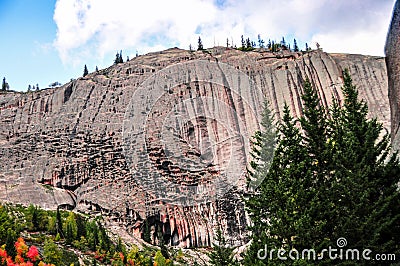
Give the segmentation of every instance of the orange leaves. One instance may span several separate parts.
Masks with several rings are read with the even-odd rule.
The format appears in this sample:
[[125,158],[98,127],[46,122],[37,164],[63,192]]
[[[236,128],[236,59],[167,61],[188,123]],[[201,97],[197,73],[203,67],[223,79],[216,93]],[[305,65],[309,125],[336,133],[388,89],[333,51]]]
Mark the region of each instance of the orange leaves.
[[15,244],[15,249],[16,247],[17,254],[21,256],[21,255],[26,253],[28,250],[28,246],[26,245],[24,239],[20,237]]
[[[38,250],[35,246],[28,247],[25,242],[23,238],[18,238],[18,239],[14,245],[17,252],[17,254],[14,259],[8,255],[5,249],[1,248],[0,249],[0,260],[2,264],[7,263],[7,266],[34,266],[34,264],[33,263],[38,261],[41,259]],[[41,261],[36,265],[41,266],[55,266],[52,264],[47,264]]]

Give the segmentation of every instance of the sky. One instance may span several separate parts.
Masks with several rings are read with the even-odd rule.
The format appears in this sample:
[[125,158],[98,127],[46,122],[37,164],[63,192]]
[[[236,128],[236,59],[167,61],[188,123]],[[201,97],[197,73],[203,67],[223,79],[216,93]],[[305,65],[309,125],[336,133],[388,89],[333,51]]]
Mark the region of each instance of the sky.
[[201,36],[204,46],[225,45],[227,38],[239,47],[241,34],[255,41],[259,34],[267,43],[268,39],[279,41],[284,37],[288,43],[292,43],[295,37],[302,50],[306,42],[314,49],[318,41],[324,51],[334,53],[352,53],[369,55],[384,56],[384,46],[395,0],[185,0],[56,0],[0,0],[0,78],[5,77],[12,90],[26,91],[29,85],[37,85],[44,89],[54,82],[65,83],[82,75],[85,63],[91,73],[98,66],[99,70],[112,65],[116,53],[122,50],[123,58],[130,57],[173,47],[189,49],[189,44],[196,48],[198,36]]

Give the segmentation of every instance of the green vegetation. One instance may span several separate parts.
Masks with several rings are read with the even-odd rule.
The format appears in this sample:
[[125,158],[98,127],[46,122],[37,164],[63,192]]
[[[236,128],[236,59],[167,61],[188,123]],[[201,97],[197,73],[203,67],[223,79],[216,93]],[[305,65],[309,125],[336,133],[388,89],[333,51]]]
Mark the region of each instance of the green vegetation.
[[7,78],[3,77],[2,85],[2,89],[0,90],[5,91],[9,90],[9,87],[10,89],[8,82],[7,84],[6,79]]
[[[245,51],[250,51],[254,50],[256,45],[255,44],[253,41],[250,41],[250,38],[244,39],[244,37],[242,34],[241,39],[241,47],[238,48],[238,50]],[[259,39],[259,43],[263,40]]]
[[213,249],[209,254],[210,262],[212,265],[219,266],[235,266],[240,264],[236,261],[235,262],[234,255],[235,255],[233,252],[234,248],[228,246],[227,242],[220,228],[218,228],[216,234],[216,243],[213,244]]
[[[86,64],[85,63],[84,68],[83,77],[87,76],[89,74],[88,69]],[[97,67],[95,68],[97,69]],[[97,71],[99,70],[95,70]]]
[[[299,52],[300,50],[298,46],[297,41],[295,38],[293,41],[293,48],[292,50],[290,44],[286,41],[284,37],[281,38],[283,39],[279,42],[272,40],[272,42],[269,38],[268,43],[267,43],[262,39],[260,34],[258,34],[257,39],[257,44],[248,37],[246,39],[242,34],[241,37],[241,44],[239,48],[236,48],[236,44],[235,46],[232,42],[231,47],[231,48],[235,48],[242,51],[251,51],[257,48],[261,48],[265,51],[266,50],[271,52],[288,51],[295,52]],[[312,49],[307,45],[309,44],[306,44],[305,51],[309,51]],[[227,47],[229,47],[229,40],[227,37],[226,46]]]
[[204,50],[203,44],[200,36],[199,35],[198,42],[198,46],[197,50],[200,51]]
[[119,64],[124,62],[123,59],[122,54],[122,50],[118,53],[117,51],[116,57],[114,61],[114,64]]
[[[87,265],[155,265],[162,266],[177,263],[184,263],[182,252],[170,251],[163,241],[160,242],[160,248],[145,247],[144,250],[140,250],[134,245],[128,248],[119,237],[113,241],[104,227],[101,217],[90,219],[80,214],[68,211],[46,211],[30,204],[28,207],[7,205],[0,205],[0,265],[2,265],[2,258],[14,261],[18,266],[22,257],[25,262],[32,261],[33,265],[79,265],[79,257],[75,254],[81,254],[86,261]],[[33,250],[43,250],[35,260],[29,260],[29,256],[33,254],[28,252],[29,247],[25,244],[25,240],[32,245]],[[15,248],[17,241],[22,249]]]
[[64,230],[65,234],[65,239],[67,244],[71,244],[73,241],[77,239],[77,225],[74,213],[72,212],[70,212],[67,218],[64,226],[65,226]]
[[295,52],[298,52],[299,50],[296,39],[294,39],[293,45],[294,43],[293,47],[293,51]]
[[[303,116],[299,119],[295,119],[290,115],[289,106],[285,106],[283,119],[278,124],[277,145],[271,167],[267,169],[257,166],[263,163],[263,148],[270,146],[270,139],[264,137],[268,132],[254,136],[261,143],[258,156],[253,156],[255,169],[249,181],[255,177],[263,179],[259,187],[247,198],[246,203],[251,221],[252,243],[245,257],[245,265],[294,264],[292,260],[285,261],[279,260],[277,255],[260,260],[257,253],[267,245],[269,250],[285,249],[287,255],[290,250],[314,249],[318,251],[330,247],[337,248],[337,240],[342,237],[347,240],[346,248],[363,250],[371,249],[374,253],[400,253],[400,195],[398,188],[400,177],[400,165],[396,154],[391,154],[388,134],[382,135],[382,125],[375,119],[367,119],[368,109],[365,102],[358,100],[358,93],[348,72],[344,70],[343,107],[336,100],[329,109],[324,108],[316,91],[308,80],[304,81],[304,107]],[[347,261],[330,261],[326,256],[320,262],[328,265],[342,263]]]
[[259,48],[264,48],[265,46],[264,45],[265,43],[263,39],[262,39],[260,34],[258,34],[257,38],[258,36],[258,42]]
[[44,244],[44,253],[43,251],[44,262],[48,263],[52,263],[56,265],[61,265],[63,261],[63,253],[59,248],[53,241],[52,239],[47,239]]
[[[32,92],[34,90],[38,91],[39,89],[39,85],[37,84],[36,83],[37,87],[34,85],[28,85],[27,93],[28,92]],[[61,86],[61,83],[60,83],[56,81],[57,82],[54,82],[49,85],[50,87],[54,87]]]

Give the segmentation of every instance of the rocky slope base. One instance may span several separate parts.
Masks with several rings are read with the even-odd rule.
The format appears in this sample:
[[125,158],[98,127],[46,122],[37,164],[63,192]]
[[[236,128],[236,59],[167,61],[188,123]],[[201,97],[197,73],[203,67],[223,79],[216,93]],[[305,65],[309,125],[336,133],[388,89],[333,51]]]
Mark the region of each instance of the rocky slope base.
[[[224,233],[234,245],[246,242],[246,228],[247,220],[240,196],[244,191],[246,165],[249,160],[249,144],[247,138],[260,128],[259,122],[264,99],[269,100],[278,120],[286,101],[295,117],[302,115],[302,78],[309,77],[319,94],[324,105],[328,106],[334,97],[341,100],[342,70],[348,68],[362,98],[368,103],[371,116],[377,117],[386,128],[390,129],[389,101],[387,95],[387,77],[385,61],[382,57],[342,54],[327,54],[320,50],[302,53],[256,51],[246,52],[220,47],[216,47],[205,51],[192,52],[174,48],[137,57],[125,63],[116,65],[73,81],[58,88],[29,93],[0,93],[0,200],[24,204],[33,203],[52,210],[60,205],[85,212],[102,212],[133,236],[143,237],[145,225],[149,226],[152,241],[157,242],[158,232],[162,232],[168,244],[184,247],[208,246],[212,241],[216,224],[221,225]],[[157,195],[158,181],[162,179],[179,185],[170,186],[179,190],[186,184],[213,184],[211,180],[223,175],[232,166],[242,171],[234,185],[229,187],[229,193],[218,195],[210,201],[179,205]],[[235,78],[247,75],[255,82],[250,86],[243,86],[233,92],[227,84],[244,81],[222,76],[229,83],[209,82],[218,75],[210,68],[185,68],[185,63],[194,62],[199,59],[216,67],[226,64],[236,71]],[[124,151],[126,144],[123,134],[125,125],[124,119],[141,107],[145,109],[147,122],[142,131],[135,131],[134,125],[129,129],[143,137],[141,147],[130,141],[130,147],[135,153],[128,156]],[[164,88],[166,93],[154,100],[151,81],[159,71],[175,65],[184,77],[193,75],[183,83]],[[173,156],[168,156],[163,135],[170,124],[173,128],[171,135],[179,139],[179,152],[194,165],[203,165],[198,169],[181,166]],[[188,121],[175,125],[171,112],[176,111],[176,106],[180,106],[182,112],[193,113]],[[144,105],[132,105],[131,98],[140,90]],[[212,186],[203,185],[203,195],[212,195]],[[190,107],[187,103],[199,98],[213,100],[194,103]],[[231,138],[231,131],[231,127],[241,138]],[[149,95],[142,94],[149,87]],[[145,106],[146,101],[151,102],[152,106]],[[221,103],[229,109],[220,109]],[[197,79],[208,76],[209,80]]]

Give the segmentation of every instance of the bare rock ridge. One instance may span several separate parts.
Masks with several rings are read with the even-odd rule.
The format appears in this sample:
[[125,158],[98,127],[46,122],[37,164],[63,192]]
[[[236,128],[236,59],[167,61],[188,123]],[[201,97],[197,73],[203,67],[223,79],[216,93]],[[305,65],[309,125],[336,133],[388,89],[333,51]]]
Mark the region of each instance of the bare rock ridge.
[[[171,182],[205,184],[221,174],[220,166],[228,162],[232,152],[237,155],[236,163],[244,167],[249,158],[248,143],[239,148],[238,139],[229,142],[215,141],[228,139],[229,133],[217,120],[223,121],[244,136],[251,136],[258,127],[264,98],[269,101],[279,117],[282,111],[284,102],[288,103],[294,116],[302,114],[302,79],[308,76],[317,89],[324,105],[330,105],[333,96],[341,100],[342,70],[348,68],[362,98],[368,103],[370,115],[376,117],[389,129],[390,123],[387,93],[387,77],[385,59],[381,57],[341,54],[328,54],[318,50],[305,53],[272,53],[264,51],[243,52],[236,50],[217,47],[204,51],[191,52],[174,48],[137,57],[123,64],[118,64],[76,80],[57,88],[28,93],[0,93],[0,200],[26,204],[33,203],[46,208],[55,208],[60,205],[88,212],[100,211],[134,236],[143,237],[144,224],[149,224],[153,241],[157,241],[157,231],[161,230],[167,243],[184,247],[210,245],[213,239],[215,226],[218,220],[233,245],[246,242],[246,215],[239,195],[243,192],[244,176],[230,191],[215,201],[203,202],[186,206],[175,205],[143,188],[143,180],[156,187],[155,174]],[[123,133],[124,119],[132,98],[146,81],[161,70],[179,63],[188,63],[198,59],[205,60],[217,65],[226,64],[250,77],[254,82],[256,88],[242,87],[236,94],[223,84],[214,84],[196,79],[167,89],[167,93],[146,109],[150,109],[144,137],[147,150],[146,155],[138,149],[135,165],[131,165],[123,150],[124,144]],[[169,117],[176,106],[196,114],[206,114],[216,119],[209,119],[200,115],[194,119],[178,125],[179,132],[171,136],[179,135],[182,153],[192,162],[205,162],[204,167],[197,171],[182,168],[166,155],[166,149],[161,137],[165,121],[177,122]],[[206,68],[194,70],[191,75],[212,76],[217,74]],[[200,97],[207,97],[216,100],[188,106],[184,104]],[[211,154],[204,145],[212,141],[222,144]],[[231,106],[235,113],[225,112],[218,107],[222,104]],[[147,99],[152,98],[150,89],[148,95],[142,95]],[[205,190],[206,195],[215,192]],[[250,100],[244,104],[243,97]]]
[[399,150],[400,146],[400,134],[399,130],[400,124],[400,5],[399,1],[396,1],[393,12],[392,19],[387,37],[385,49],[386,57],[386,61],[388,76],[388,89],[389,99],[391,114],[391,127],[392,145],[395,150]]

